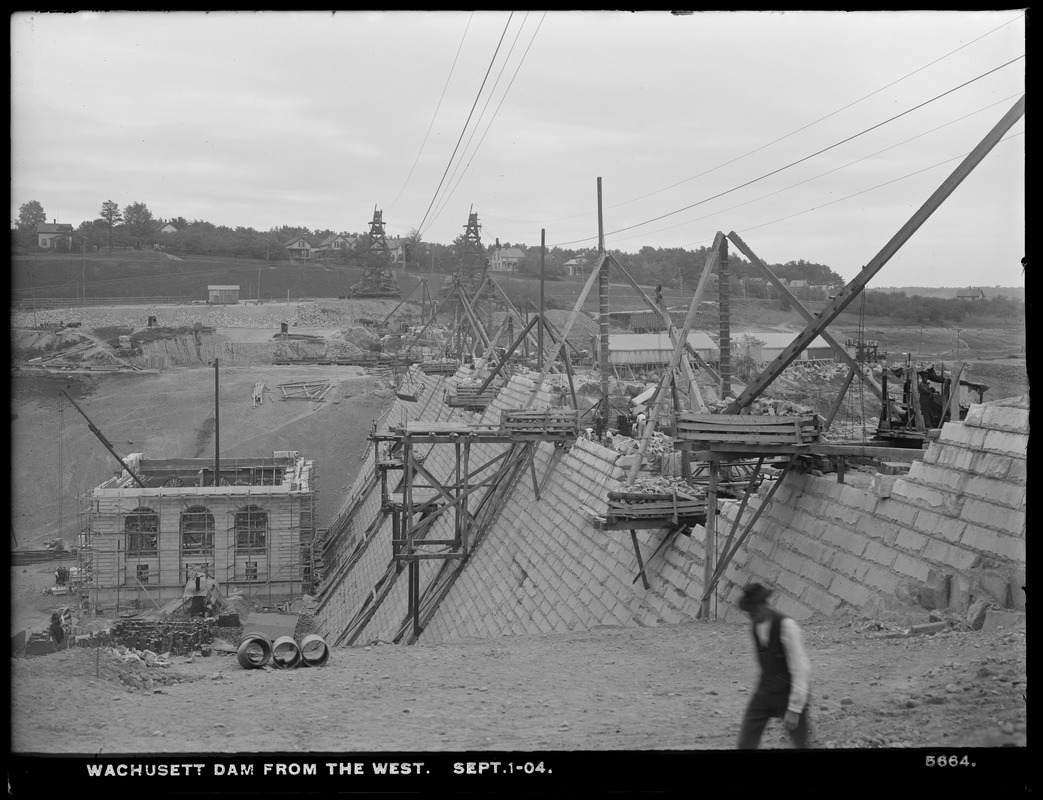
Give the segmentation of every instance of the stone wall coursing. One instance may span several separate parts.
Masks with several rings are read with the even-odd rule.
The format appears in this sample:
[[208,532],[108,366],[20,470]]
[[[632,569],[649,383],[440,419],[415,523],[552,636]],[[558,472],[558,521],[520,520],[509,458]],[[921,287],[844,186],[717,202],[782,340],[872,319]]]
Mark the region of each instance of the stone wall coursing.
[[[906,477],[877,475],[868,490],[836,483],[835,478],[791,473],[722,577],[712,605],[715,615],[728,621],[745,619],[733,604],[746,581],[759,580],[775,588],[774,606],[798,619],[818,614],[883,611],[909,607],[966,609],[975,599],[988,599],[1003,606],[1024,609],[1027,397],[974,406],[963,423],[948,423]],[[608,492],[625,476],[616,453],[581,438],[564,453],[545,442],[536,447],[534,461],[542,491],[538,500],[526,466],[494,522],[424,628],[421,641],[588,629],[598,625],[659,625],[695,620],[701,595],[705,530],[700,526],[677,536],[653,555],[667,531],[637,531],[650,586],[646,591],[640,579],[629,531],[598,531],[589,513],[605,513]],[[526,407],[533,387],[529,377],[514,377],[484,414],[449,408],[441,402],[445,388],[470,377],[465,368],[449,379],[418,376],[422,389],[417,402],[397,402],[386,419],[418,419],[496,425],[504,409]],[[357,579],[343,581],[325,605],[323,625],[343,628],[362,606],[391,563],[390,522],[386,521],[355,568]],[[356,641],[392,640],[408,621],[405,569]],[[424,465],[439,477],[448,476],[456,463],[451,447],[433,444]],[[737,501],[721,501],[716,550],[722,546],[740,505]],[[557,386],[544,386],[530,408],[559,405],[561,392]],[[436,579],[446,562],[420,562],[422,592]],[[508,445],[485,445],[473,447],[471,464],[483,463]],[[432,526],[430,538],[451,538],[452,517],[448,514]],[[767,480],[744,514],[743,526],[769,491]],[[359,514],[368,518],[372,504]]]
[[[392,520],[383,512],[380,482],[372,483],[374,468],[374,453],[371,449],[348,495],[342,514],[351,507],[353,498],[362,498],[357,511],[339,524],[331,527],[331,539],[327,551],[327,575],[319,594],[317,631],[335,643],[358,613],[373,599],[374,589],[392,568]],[[452,376],[426,376],[417,369],[411,371],[409,378],[416,390],[416,401],[396,399],[387,413],[378,422],[378,430],[387,431],[390,426],[423,419],[428,422],[474,422],[476,415],[468,410],[450,408],[444,404],[444,393],[471,373],[465,367]],[[391,593],[374,616],[374,629],[384,623],[395,603],[386,603],[395,592],[408,589],[402,572],[386,578],[395,582]],[[388,491],[395,491],[402,471],[391,471],[388,477]],[[384,624],[381,633],[386,640],[390,640],[389,627],[398,627]],[[361,551],[348,573],[344,569],[357,551]],[[368,632],[359,631],[358,641],[367,641]],[[406,616],[403,610],[398,623]]]
[[[533,381],[525,377],[515,377],[499,392],[495,401],[482,413],[433,404],[413,417],[430,422],[462,422],[483,426],[497,426],[503,409],[524,407],[532,394]],[[403,569],[381,605],[360,634],[359,641],[393,640],[409,621],[407,569]],[[456,464],[455,447],[447,444],[422,445],[426,449],[424,467],[440,481],[449,482],[455,473]],[[418,562],[421,595],[428,592],[440,574],[456,567],[457,562],[432,559]],[[469,469],[473,470],[499,456],[511,446],[505,444],[484,444],[470,447]],[[440,516],[429,528],[428,539],[453,539],[454,515],[451,511]],[[548,406],[554,402],[559,390],[553,385],[544,385],[530,407]],[[468,508],[474,514],[490,487],[478,489],[469,497]],[[458,371],[456,381],[467,379],[470,375]],[[475,477],[479,480],[491,474],[492,469]],[[497,522],[501,521],[505,515],[501,508]],[[424,402],[421,397],[414,406]]]
[[[946,423],[939,437],[904,477],[877,476],[869,491],[836,483],[834,478],[794,475],[781,487],[752,532],[738,563],[729,567],[719,588],[720,595],[735,602],[747,580],[760,580],[774,585],[776,606],[800,619],[817,612],[830,615],[849,609],[863,611],[914,605],[929,609],[950,607],[964,612],[977,598],[1024,611],[1025,551],[1026,452],[1028,433],[1028,398],[1015,398],[972,407],[963,423]],[[722,529],[732,521],[737,503],[726,503],[722,513]],[[737,621],[744,616],[729,602],[723,618]],[[750,510],[759,506],[759,499],[751,499]]]

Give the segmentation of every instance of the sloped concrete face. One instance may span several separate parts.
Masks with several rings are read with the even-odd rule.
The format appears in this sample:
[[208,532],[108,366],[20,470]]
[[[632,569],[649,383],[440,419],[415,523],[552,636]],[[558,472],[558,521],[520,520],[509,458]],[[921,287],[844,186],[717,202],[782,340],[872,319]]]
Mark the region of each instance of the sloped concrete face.
[[[796,618],[914,607],[964,609],[981,598],[1007,608],[1024,610],[1026,456],[1029,400],[1019,398],[973,407],[963,423],[950,423],[905,477],[890,477],[866,490],[835,483],[835,479],[791,473],[724,574],[710,607],[720,619],[746,620],[733,604],[745,583],[754,579],[774,586],[773,605]],[[651,626],[696,620],[703,588],[704,528],[675,536],[656,553],[668,531],[637,531],[650,588],[642,585],[629,531],[599,531],[591,521],[591,513],[604,514],[608,491],[626,476],[615,452],[581,438],[563,453],[543,442],[533,452],[540,497],[526,468],[497,509],[496,516],[459,576],[444,592],[419,640],[425,641],[590,629],[598,625]],[[353,641],[393,640],[408,626],[407,582],[391,561],[391,522],[380,515],[380,488],[373,485],[371,457],[353,487],[356,510],[329,551],[335,564],[320,595],[319,630],[332,645],[353,624]],[[385,419],[496,424],[503,410],[524,407],[532,394],[532,380],[515,376],[482,415],[444,405],[445,389],[466,376],[462,371],[452,378],[415,376],[419,392],[416,402],[398,401]],[[456,463],[450,447],[433,445],[424,464],[438,478],[448,478]],[[738,501],[722,501],[715,550],[722,546],[739,507]],[[435,584],[445,564],[435,560],[419,562],[421,591]],[[543,386],[530,407],[558,406],[563,396],[558,386]],[[475,445],[470,463],[485,463],[509,445]],[[452,537],[452,519],[447,515],[432,526],[432,539]],[[768,492],[766,484],[744,514],[743,525]]]
[[[774,584],[776,606],[800,619],[816,612],[832,615],[850,610],[868,611],[909,606],[966,611],[975,600],[986,600],[1005,608],[1025,609],[1025,553],[1026,451],[1029,432],[1027,396],[973,406],[963,423],[947,423],[920,462],[914,462],[907,476],[875,482],[867,491],[809,475],[795,475],[781,488],[752,533],[746,549],[727,570],[721,589],[733,601],[747,580],[756,579]],[[740,619],[744,616],[728,604],[725,619]],[[733,503],[722,512],[726,520],[734,516]]]

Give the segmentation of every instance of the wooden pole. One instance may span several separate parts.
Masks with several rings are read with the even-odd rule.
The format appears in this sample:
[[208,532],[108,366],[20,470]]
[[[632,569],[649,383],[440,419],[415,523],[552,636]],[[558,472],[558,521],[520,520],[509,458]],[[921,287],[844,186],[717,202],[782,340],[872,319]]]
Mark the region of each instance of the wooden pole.
[[[544,313],[545,255],[545,229],[541,229],[540,273],[540,295],[539,314],[541,318]],[[545,355],[543,335],[543,327],[541,324],[537,331],[538,341],[537,345],[538,357],[538,368],[543,369],[543,364]]]
[[714,546],[717,530],[717,497],[719,461],[713,460],[708,463],[709,473],[709,480],[707,496],[707,513],[705,526],[704,559],[704,594],[699,612],[700,618],[704,621],[708,621],[710,608],[709,597],[705,590],[711,583],[714,570]]
[[599,276],[599,355],[602,413],[606,431],[609,426],[609,376],[610,364],[609,341],[609,322],[608,318],[609,308],[609,261],[605,256],[604,232],[602,202],[602,177],[597,177],[598,239],[599,259],[600,263]]
[[731,380],[731,347],[730,324],[730,301],[728,241],[725,237],[721,242],[718,263],[719,287],[719,341],[720,355],[719,359],[720,387],[720,396],[722,400],[732,393]]
[[534,400],[538,391],[546,377],[549,367],[553,363],[561,349],[565,347],[570,332],[594,283],[598,276],[604,257],[602,257],[592,272],[579,296],[556,345],[552,347],[544,366],[534,386],[532,394],[526,404],[525,408],[529,407]]
[[949,401],[950,417],[950,421],[956,422],[960,422],[960,406],[959,399],[960,395],[959,386],[959,382],[965,367],[964,363],[957,363],[952,371],[951,384],[951,389]]
[[214,468],[214,487],[219,485],[220,458],[219,453],[219,368],[218,360],[216,357],[214,363],[215,371],[214,375],[215,381],[215,445]]

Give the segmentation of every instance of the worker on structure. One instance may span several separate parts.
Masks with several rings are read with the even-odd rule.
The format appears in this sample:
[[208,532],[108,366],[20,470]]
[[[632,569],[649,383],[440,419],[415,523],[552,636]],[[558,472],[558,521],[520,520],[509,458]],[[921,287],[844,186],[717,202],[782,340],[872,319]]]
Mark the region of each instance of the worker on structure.
[[807,748],[810,734],[810,663],[803,647],[801,631],[795,621],[768,606],[767,600],[772,591],[757,582],[746,586],[738,605],[751,619],[754,644],[761,671],[759,681],[745,712],[737,743],[737,749],[757,749],[769,718],[781,718],[795,747]]
[[647,418],[645,413],[642,409],[637,415],[636,420],[636,434],[637,438],[643,438],[645,434],[645,427]]
[[56,649],[64,649],[68,647],[68,636],[62,621],[61,612],[55,611],[51,615],[51,621],[48,630],[55,645]]

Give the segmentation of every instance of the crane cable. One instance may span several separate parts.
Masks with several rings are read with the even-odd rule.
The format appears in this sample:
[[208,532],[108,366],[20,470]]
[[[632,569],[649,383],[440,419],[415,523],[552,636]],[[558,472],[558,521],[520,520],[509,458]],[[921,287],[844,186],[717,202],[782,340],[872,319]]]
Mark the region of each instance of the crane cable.
[[428,216],[436,200],[455,157],[481,95],[490,74],[514,13],[512,10],[504,28],[475,99],[447,165],[430,203],[417,229],[422,232]]
[[388,207],[389,209],[393,207],[408,184],[411,178],[428,139],[444,99],[446,91],[455,69],[474,14],[473,10],[470,15],[448,75],[437,105],[415,159],[407,177],[395,198]]
[[[605,235],[613,235],[658,221],[698,206],[756,183],[825,153],[926,106],[1024,58],[1022,54],[959,85],[945,91],[904,111],[817,151],[743,183],[683,207],[665,213],[641,222],[635,223],[606,233]],[[581,242],[590,241],[598,237],[589,236],[574,240],[557,243],[548,246],[560,247]]]

